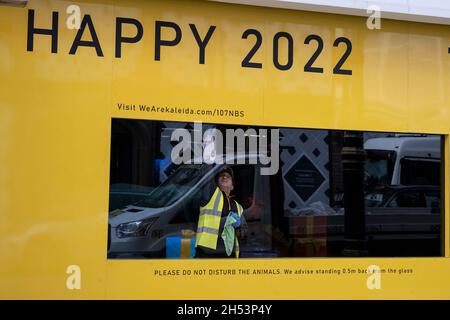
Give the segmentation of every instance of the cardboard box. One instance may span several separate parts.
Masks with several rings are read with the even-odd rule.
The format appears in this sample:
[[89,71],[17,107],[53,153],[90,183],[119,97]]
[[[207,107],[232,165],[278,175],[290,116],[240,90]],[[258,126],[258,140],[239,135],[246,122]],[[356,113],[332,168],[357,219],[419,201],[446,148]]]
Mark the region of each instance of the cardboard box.
[[184,258],[193,258],[195,255],[195,246],[196,238],[194,237],[189,238],[181,236],[170,236],[166,238],[166,258],[173,258],[177,259]]

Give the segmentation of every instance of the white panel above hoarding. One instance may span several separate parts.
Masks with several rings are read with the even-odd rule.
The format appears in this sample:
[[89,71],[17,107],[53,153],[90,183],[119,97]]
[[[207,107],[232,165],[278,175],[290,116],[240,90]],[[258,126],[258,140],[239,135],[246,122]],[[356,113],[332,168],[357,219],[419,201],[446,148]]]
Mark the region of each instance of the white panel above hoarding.
[[209,0],[213,1],[249,5],[270,7],[309,11],[339,14],[361,16],[369,16],[367,10],[371,5],[375,5],[379,7],[381,11],[381,17],[387,19],[410,21],[450,25],[450,1],[444,0],[377,0],[373,1],[353,0],[253,0]]

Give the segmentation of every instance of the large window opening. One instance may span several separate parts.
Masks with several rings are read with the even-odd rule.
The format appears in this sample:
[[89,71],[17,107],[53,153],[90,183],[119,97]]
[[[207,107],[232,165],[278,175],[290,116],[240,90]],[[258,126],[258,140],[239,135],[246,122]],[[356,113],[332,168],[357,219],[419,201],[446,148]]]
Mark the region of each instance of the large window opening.
[[[217,202],[220,209],[214,210],[213,192],[219,185],[218,178],[227,164],[203,163],[173,163],[172,152],[177,143],[172,138],[173,131],[182,128],[194,136],[194,123],[119,119],[112,119],[108,244],[108,258],[196,258],[196,242],[200,230],[219,233],[216,237],[210,237],[221,247],[220,239],[225,226],[220,224],[229,216],[222,214],[237,211],[242,207],[241,224],[235,229],[240,258],[313,257],[347,257],[351,251],[371,257],[442,256],[442,225],[443,209],[441,196],[443,192],[441,173],[442,161],[441,136],[437,135],[362,132],[359,156],[361,181],[345,174],[352,159],[347,147],[352,132],[295,128],[264,128],[279,130],[279,140],[267,143],[279,143],[279,170],[270,176],[261,174],[262,163],[246,161],[230,164],[233,187],[229,196]],[[203,133],[212,128],[225,134],[226,128],[238,129],[235,125],[203,125]],[[199,229],[201,217],[205,212],[211,216],[218,215],[217,230],[212,230],[215,222],[204,222]],[[361,248],[349,248],[349,241],[356,233],[361,241]],[[345,203],[347,198],[353,200],[356,194],[362,205],[358,208]],[[251,150],[251,133],[243,138],[246,151]],[[243,131],[254,128],[257,136],[259,127],[246,126]],[[196,143],[193,138],[190,152],[194,153]]]

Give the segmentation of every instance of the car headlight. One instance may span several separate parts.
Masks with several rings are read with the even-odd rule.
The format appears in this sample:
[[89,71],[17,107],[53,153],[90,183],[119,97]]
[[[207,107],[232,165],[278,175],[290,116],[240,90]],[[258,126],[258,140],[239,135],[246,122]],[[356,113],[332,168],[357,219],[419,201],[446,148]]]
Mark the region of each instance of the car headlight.
[[157,219],[158,218],[151,218],[149,219],[142,220],[140,221],[136,221],[128,223],[124,223],[119,225],[116,230],[116,234],[118,238],[137,237],[142,237],[147,235],[147,231],[151,226]]

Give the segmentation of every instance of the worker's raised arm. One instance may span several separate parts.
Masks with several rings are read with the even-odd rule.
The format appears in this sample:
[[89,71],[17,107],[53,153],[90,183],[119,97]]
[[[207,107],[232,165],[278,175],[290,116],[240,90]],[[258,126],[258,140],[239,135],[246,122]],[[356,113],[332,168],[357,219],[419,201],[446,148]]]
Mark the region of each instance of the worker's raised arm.
[[205,206],[210,200],[214,193],[217,186],[214,180],[215,179],[210,179],[210,180],[202,189],[202,194],[200,202],[200,206]]

